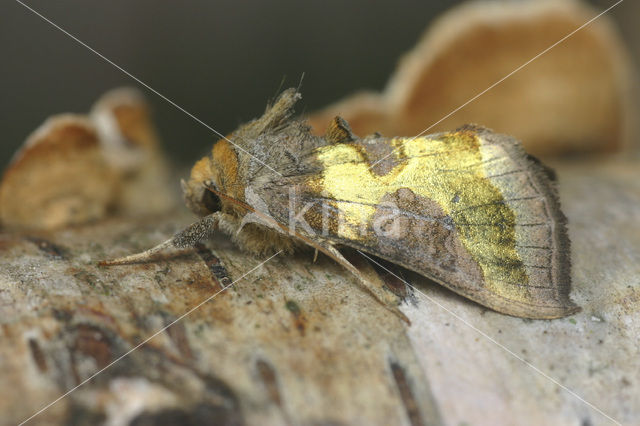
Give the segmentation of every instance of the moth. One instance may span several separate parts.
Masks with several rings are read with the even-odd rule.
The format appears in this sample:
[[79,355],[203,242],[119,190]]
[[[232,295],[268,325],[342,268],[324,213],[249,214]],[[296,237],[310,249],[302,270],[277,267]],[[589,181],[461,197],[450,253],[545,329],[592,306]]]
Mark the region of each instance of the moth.
[[160,245],[141,253],[102,263],[108,265],[147,261],[161,250],[189,248],[218,230],[228,234],[239,247],[254,254],[268,254],[282,250],[289,253],[306,246],[329,256],[353,274],[359,284],[387,306],[381,291],[342,255],[338,248],[349,247],[391,262],[422,275],[479,304],[502,313],[522,318],[545,319],[564,317],[580,310],[570,299],[570,243],[552,172],[524,151],[517,140],[471,124],[450,132],[412,138],[390,138],[375,134],[359,139],[344,120],[336,116],[323,136],[314,136],[305,120],[292,117],[294,105],[302,97],[296,89],[288,89],[269,105],[262,117],[243,125],[229,136],[214,143],[211,153],[195,163],[189,180],[181,182],[187,207],[202,218]]

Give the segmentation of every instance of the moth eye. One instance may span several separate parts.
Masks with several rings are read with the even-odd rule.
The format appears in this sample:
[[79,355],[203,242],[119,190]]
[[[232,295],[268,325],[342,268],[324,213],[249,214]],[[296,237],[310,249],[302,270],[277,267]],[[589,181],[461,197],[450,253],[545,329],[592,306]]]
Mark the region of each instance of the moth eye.
[[209,190],[205,190],[201,201],[205,208],[211,212],[216,212],[221,210],[221,202],[219,197],[215,194]]

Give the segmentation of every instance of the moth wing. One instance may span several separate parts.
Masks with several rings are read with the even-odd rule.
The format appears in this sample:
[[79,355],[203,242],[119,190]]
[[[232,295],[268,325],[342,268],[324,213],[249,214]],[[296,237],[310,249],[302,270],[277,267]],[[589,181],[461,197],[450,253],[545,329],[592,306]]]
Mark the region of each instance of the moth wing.
[[309,238],[355,248],[387,260],[419,273],[470,299],[499,312],[526,318],[554,318],[566,316],[580,310],[570,301],[570,249],[565,217],[561,212],[556,188],[547,170],[524,152],[517,140],[481,128],[467,127],[455,132],[415,138],[390,139],[374,137],[320,147],[305,157],[297,173],[259,189],[261,197],[267,201],[269,212],[279,223],[288,225]]

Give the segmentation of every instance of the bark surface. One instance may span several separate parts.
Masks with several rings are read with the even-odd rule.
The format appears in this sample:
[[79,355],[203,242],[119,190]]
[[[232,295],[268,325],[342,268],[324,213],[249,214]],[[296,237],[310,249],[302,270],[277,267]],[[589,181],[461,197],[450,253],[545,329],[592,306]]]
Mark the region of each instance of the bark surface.
[[640,419],[640,321],[640,162],[611,162],[594,164],[558,164],[561,197],[573,244],[573,299],[583,311],[566,319],[546,321],[523,320],[492,312],[414,274],[399,271],[419,291],[407,290],[397,278],[375,270],[357,255],[350,256],[360,269],[398,291],[407,291],[402,310],[412,321],[410,328],[359,289],[351,275],[322,255],[315,264],[309,255],[278,256],[254,270],[264,259],[244,254],[220,237],[193,251],[144,264],[99,268],[96,261],[132,253],[156,245],[193,219],[185,212],[153,218],[114,218],[90,225],[48,233],[0,233],[0,424],[19,424],[76,386],[80,386],[35,417],[28,424],[90,424],[127,425],[187,424],[323,425],[350,424],[458,425],[525,424],[610,424],[609,417],[626,424]]

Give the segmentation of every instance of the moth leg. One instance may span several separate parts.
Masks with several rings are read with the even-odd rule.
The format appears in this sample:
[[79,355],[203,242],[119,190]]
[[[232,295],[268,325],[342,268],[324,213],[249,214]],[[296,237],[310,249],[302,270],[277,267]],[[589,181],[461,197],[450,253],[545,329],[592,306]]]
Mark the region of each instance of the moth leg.
[[218,228],[221,212],[216,212],[205,217],[181,230],[172,237],[164,242],[154,247],[143,252],[111,260],[98,262],[100,266],[107,266],[120,265],[143,262],[151,260],[153,256],[167,249],[183,249],[195,246],[197,243],[210,236],[212,232]]
[[322,248],[326,250],[334,260],[344,267],[356,277],[361,289],[373,296],[381,305],[394,314],[409,325],[412,324],[405,314],[400,311],[397,306],[394,305],[395,299],[390,298],[388,293],[387,293],[379,286],[372,282],[372,279],[368,279],[363,273],[350,262],[331,244],[323,244]]

